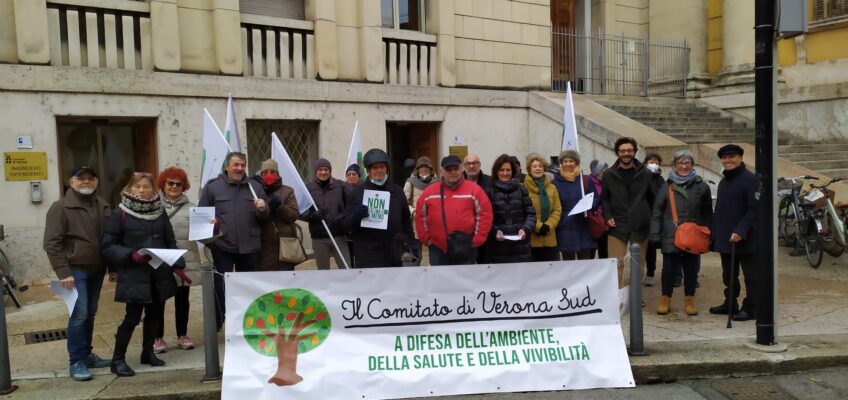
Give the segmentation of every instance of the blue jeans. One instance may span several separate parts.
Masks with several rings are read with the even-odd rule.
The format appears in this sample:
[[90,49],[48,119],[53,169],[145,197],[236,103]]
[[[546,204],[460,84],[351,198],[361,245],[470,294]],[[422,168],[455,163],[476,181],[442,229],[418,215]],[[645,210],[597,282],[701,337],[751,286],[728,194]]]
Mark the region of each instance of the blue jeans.
[[455,263],[451,263],[448,259],[447,255],[441,249],[434,245],[428,246],[429,250],[429,262],[431,266],[444,265],[459,265],[476,264],[478,248],[473,248],[471,256],[466,260],[459,262]]
[[88,273],[80,271],[72,271],[73,276],[78,294],[78,298],[75,304],[73,312],[68,321],[67,334],[67,347],[71,364],[85,360],[91,352],[94,320],[97,311],[100,294],[106,271],[97,273]]

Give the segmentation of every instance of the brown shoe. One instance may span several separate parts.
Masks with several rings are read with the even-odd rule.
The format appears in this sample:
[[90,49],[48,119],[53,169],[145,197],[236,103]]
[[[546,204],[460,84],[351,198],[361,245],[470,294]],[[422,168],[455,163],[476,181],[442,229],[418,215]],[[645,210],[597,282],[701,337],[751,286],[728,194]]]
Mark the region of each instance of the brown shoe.
[[687,315],[693,316],[698,314],[698,311],[694,304],[694,296],[686,296],[685,295],[684,300],[685,311]]
[[657,313],[660,315],[665,315],[669,313],[670,311],[670,296],[662,296],[660,300],[660,304],[657,309]]

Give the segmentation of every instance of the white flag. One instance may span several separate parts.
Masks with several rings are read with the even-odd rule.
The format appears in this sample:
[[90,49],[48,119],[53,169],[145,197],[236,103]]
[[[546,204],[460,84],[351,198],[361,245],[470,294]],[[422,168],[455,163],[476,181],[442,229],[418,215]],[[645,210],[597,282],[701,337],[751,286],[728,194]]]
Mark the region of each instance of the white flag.
[[231,151],[242,152],[236,120],[232,97],[230,94],[228,97],[224,136],[228,141]]
[[358,165],[360,169],[360,175],[364,174],[365,170],[362,161],[363,154],[360,136],[360,132],[358,126],[358,120],[357,120],[354,127],[353,133],[348,155],[346,168],[351,165],[354,164]]
[[203,146],[202,157],[201,178],[200,187],[203,188],[208,181],[218,176],[223,169],[226,157],[229,151],[228,144],[217,125],[212,118],[207,109],[203,108],[204,113],[202,145]]
[[567,86],[567,90],[565,99],[563,123],[563,133],[561,150],[572,149],[579,151],[578,139],[574,109],[570,84],[568,81]]
[[299,208],[299,212],[303,213],[315,204],[315,203],[283,145],[274,132],[272,132],[272,141],[271,158],[277,162],[279,167],[279,173],[283,184],[293,188]]

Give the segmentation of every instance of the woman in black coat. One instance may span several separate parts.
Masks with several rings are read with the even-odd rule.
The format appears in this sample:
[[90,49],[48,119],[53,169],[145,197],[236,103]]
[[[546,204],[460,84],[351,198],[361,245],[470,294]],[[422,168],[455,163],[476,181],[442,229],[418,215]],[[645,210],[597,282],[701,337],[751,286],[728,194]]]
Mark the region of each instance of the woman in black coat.
[[166,363],[155,356],[153,349],[153,344],[163,319],[161,303],[174,296],[177,289],[173,273],[180,274],[185,267],[184,259],[180,258],[174,266],[176,270],[164,263],[155,268],[150,265],[151,255],[138,253],[143,248],[179,249],[168,217],[165,213],[151,175],[144,173],[135,173],[123,190],[121,197],[120,212],[113,212],[108,221],[101,245],[101,252],[110,269],[109,280],[117,281],[115,301],[126,303],[126,314],[116,333],[116,341],[110,370],[118,376],[132,376],[135,372],[126,364],[125,357],[129,341],[144,312],[143,338],[140,363],[155,366],[162,366]]
[[[694,170],[694,158],[689,151],[683,150],[676,153],[672,162],[672,170],[667,181],[657,193],[652,214],[649,240],[657,246],[663,254],[662,287],[661,302],[657,309],[657,313],[662,315],[670,313],[670,300],[673,290],[673,282],[678,271],[683,268],[684,298],[685,312],[689,315],[697,315],[698,311],[694,304],[694,297],[696,289],[699,255],[686,252],[675,246],[675,237],[678,225],[689,221],[701,226],[710,226],[712,219],[712,201],[710,188]],[[678,224],[675,224],[671,203],[672,194],[676,208]]]
[[[493,182],[487,190],[492,205],[493,215],[492,228],[487,243],[490,262],[495,263],[527,262],[531,261],[531,251],[530,238],[535,228],[535,210],[526,187],[516,179],[519,171],[511,161],[510,156],[503,154],[496,159],[492,169]],[[508,240],[508,236],[517,236],[519,240]]]

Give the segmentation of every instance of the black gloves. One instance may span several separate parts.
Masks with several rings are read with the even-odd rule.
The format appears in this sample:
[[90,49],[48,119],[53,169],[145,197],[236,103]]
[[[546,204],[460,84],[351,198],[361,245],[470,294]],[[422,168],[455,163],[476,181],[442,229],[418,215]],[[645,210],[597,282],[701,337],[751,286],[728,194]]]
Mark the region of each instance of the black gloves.
[[368,207],[365,205],[360,205],[353,209],[353,214],[356,219],[362,219],[368,216]]
[[543,224],[539,230],[538,234],[541,236],[545,236],[546,235],[550,232],[550,228],[547,224]]

